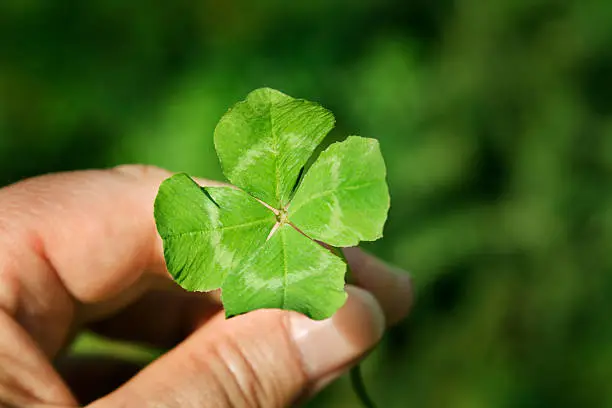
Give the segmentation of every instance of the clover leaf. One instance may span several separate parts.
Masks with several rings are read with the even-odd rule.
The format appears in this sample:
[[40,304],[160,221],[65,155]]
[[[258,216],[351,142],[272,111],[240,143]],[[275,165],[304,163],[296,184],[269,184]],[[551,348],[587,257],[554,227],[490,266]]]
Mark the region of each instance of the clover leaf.
[[263,308],[277,308],[297,311],[315,319],[327,319],[345,302],[344,277],[347,267],[344,260],[329,248],[350,246],[380,238],[389,207],[389,198],[385,165],[376,139],[351,136],[344,141],[331,144],[317,159],[301,178],[309,158],[334,125],[334,117],[329,111],[315,103],[291,97],[273,89],[263,88],[252,92],[223,116],[215,129],[214,142],[225,175],[233,186],[201,187],[186,174],[173,175],[161,184],[155,203],[154,213],[158,231],[163,240],[166,265],[176,282],[188,291],[208,291],[220,288],[227,317]]

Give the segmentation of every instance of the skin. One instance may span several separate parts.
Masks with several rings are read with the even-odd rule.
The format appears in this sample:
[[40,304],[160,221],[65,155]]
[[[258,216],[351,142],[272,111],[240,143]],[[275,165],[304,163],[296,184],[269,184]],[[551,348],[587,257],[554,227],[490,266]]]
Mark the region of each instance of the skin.
[[[155,229],[151,206],[159,185],[170,173],[161,169],[143,166],[124,166],[114,169],[55,174],[32,178],[0,190],[0,407],[74,407],[84,403],[93,408],[150,407],[285,407],[307,398],[359,362],[376,345],[387,327],[407,316],[412,300],[409,277],[356,248],[345,250],[357,285],[347,285],[350,300],[330,319],[317,323],[295,313],[276,310],[260,310],[225,321],[217,293],[187,293],[175,285],[165,269],[161,242]],[[138,372],[122,361],[70,360],[61,353],[80,329],[87,328],[109,337],[166,348],[170,351]],[[200,180],[204,185],[216,183]]]

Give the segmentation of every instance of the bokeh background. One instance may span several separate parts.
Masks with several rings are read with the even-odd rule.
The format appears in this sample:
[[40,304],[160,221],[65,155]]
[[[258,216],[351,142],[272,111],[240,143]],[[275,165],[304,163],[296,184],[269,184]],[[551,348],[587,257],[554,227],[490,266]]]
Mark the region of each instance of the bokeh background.
[[[386,259],[412,271],[417,301],[410,319],[392,331],[365,364],[366,382],[381,407],[527,407],[611,407],[612,395],[612,3],[608,0],[453,0],[235,1],[63,1],[1,0],[0,5],[0,185],[51,171],[113,166],[122,163],[148,163],[211,178],[222,177],[212,144],[213,127],[226,109],[256,87],[269,86],[321,103],[336,113],[338,125],[330,139],[356,134],[379,138],[387,163],[393,203],[384,239],[366,247]],[[353,407],[358,405],[345,378],[332,386],[311,404],[315,407]],[[78,352],[109,350],[98,339],[85,338],[76,347]],[[117,346],[110,351],[129,357],[138,352]]]

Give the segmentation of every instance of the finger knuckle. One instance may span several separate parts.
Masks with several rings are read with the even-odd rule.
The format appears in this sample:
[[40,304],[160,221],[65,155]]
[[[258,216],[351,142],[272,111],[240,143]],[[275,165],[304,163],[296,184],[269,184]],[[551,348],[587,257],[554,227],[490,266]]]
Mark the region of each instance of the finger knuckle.
[[265,336],[249,336],[246,332],[241,336],[227,336],[217,343],[215,353],[225,371],[222,376],[230,379],[224,382],[229,400],[231,406],[250,408],[261,407],[283,407],[290,403],[292,398],[298,397],[307,384],[306,375],[301,365],[300,360],[291,344],[283,318],[283,313],[274,313],[278,315],[271,319],[266,319],[266,331]]
[[144,164],[128,164],[126,165],[121,165],[113,168],[112,171],[116,172],[123,175],[134,178],[139,179],[147,178],[152,175],[170,175],[170,172],[160,167],[152,165]]

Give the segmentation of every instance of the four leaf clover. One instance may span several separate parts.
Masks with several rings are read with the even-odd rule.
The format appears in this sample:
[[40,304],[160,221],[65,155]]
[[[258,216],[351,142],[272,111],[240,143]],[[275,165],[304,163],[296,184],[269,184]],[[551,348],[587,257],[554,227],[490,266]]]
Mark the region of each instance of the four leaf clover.
[[389,208],[389,198],[384,161],[376,139],[351,136],[344,141],[331,144],[305,172],[305,166],[317,147],[334,125],[334,117],[329,111],[315,103],[291,97],[273,89],[263,88],[252,92],[223,116],[215,130],[214,141],[224,174],[233,186],[201,187],[184,173],[172,176],[161,184],[155,203],[154,213],[158,231],[163,240],[166,264],[175,281],[188,291],[209,291],[221,288],[224,307],[228,317],[263,308],[277,308],[297,311],[317,320],[328,318],[345,302],[344,277],[347,266],[330,248],[354,246],[361,242],[380,239]]

